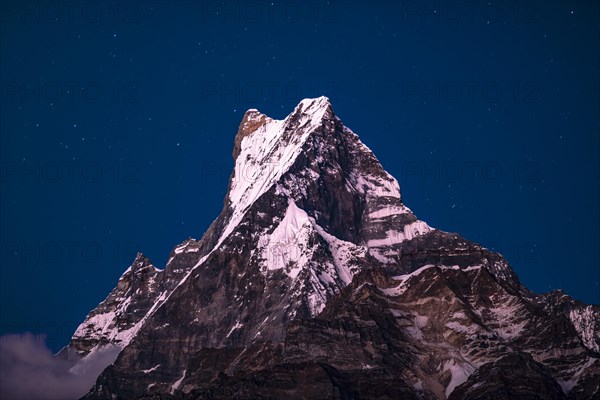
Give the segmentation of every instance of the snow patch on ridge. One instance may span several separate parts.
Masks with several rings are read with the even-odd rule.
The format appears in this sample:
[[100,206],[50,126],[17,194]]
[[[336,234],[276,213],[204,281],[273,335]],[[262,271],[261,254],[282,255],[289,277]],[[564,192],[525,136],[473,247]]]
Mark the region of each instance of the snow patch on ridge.
[[597,363],[600,365],[600,361],[595,358],[589,358],[587,361],[571,370],[571,375],[570,379],[566,380],[557,379],[557,381],[565,393],[569,393],[579,382],[584,372],[591,368]]
[[[366,255],[367,249],[341,240],[329,234],[311,217],[303,210],[298,207],[292,199],[288,198],[288,206],[285,215],[270,235],[265,235],[261,239],[263,266],[262,273],[266,275],[269,270],[282,270],[294,281],[303,270],[307,271],[310,290],[306,294],[305,300],[311,315],[316,315],[324,308],[328,298],[350,283],[357,268],[354,259]],[[321,242],[313,239],[319,236],[323,238],[333,257],[333,262],[314,262],[313,257]]]
[[232,327],[226,336],[227,339],[235,330],[236,330],[242,327],[243,327],[243,323],[242,325],[239,321],[236,321],[235,325]]
[[175,382],[174,383],[171,388],[170,394],[174,394],[175,390],[179,389],[182,383],[186,376],[187,372],[187,370],[184,370],[180,379],[179,379]]
[[380,292],[388,296],[392,296],[393,297],[398,296],[404,293],[408,287],[409,280],[419,275],[424,271],[432,268],[436,268],[442,271],[447,270],[460,270],[466,272],[481,269],[481,266],[477,265],[465,268],[461,268],[457,265],[451,266],[437,266],[433,264],[427,264],[412,272],[407,274],[399,275],[391,277],[393,280],[398,281],[398,285],[388,288],[378,288]]
[[[112,310],[111,312],[95,315],[85,320],[84,323],[80,324],[73,336],[73,338],[84,337],[87,339],[106,340],[111,343],[115,343],[121,347],[127,346],[137,330],[137,324],[126,330],[118,330],[116,313]],[[118,309],[122,310],[126,309],[128,301],[125,301],[123,305]],[[130,298],[126,299],[130,301]]]
[[600,351],[600,347],[597,341],[599,332],[596,332],[595,327],[595,318],[597,318],[592,306],[589,305],[583,308],[571,310],[568,315],[576,330],[586,347],[596,351]]
[[378,247],[389,246],[401,243],[406,240],[410,240],[417,236],[422,235],[432,230],[424,221],[419,220],[403,226],[402,230],[390,230],[386,231],[386,237],[379,239],[373,239],[368,241],[367,245],[370,247]]
[[443,372],[447,371],[451,374],[451,378],[446,388],[445,392],[446,396],[449,396],[455,388],[465,382],[468,378],[477,368],[467,363],[458,363],[456,359],[452,359],[444,363],[443,368]]
[[400,189],[397,180],[390,175],[386,173],[385,176],[387,179],[381,177],[370,175],[357,175],[355,174],[351,175],[351,180],[357,191],[371,197],[390,197],[398,199],[401,199]]
[[[261,257],[261,271],[266,277],[270,271],[283,270],[294,282],[301,274],[309,280],[306,288],[303,284],[295,290],[294,296],[303,296],[311,315],[316,315],[324,308],[328,299],[351,282],[352,278],[359,268],[359,259],[365,258],[368,248],[341,240],[328,233],[311,217],[303,210],[297,206],[293,199],[288,197],[288,206],[284,216],[271,233],[262,235],[259,240],[259,245]],[[332,261],[325,260],[315,261],[315,253],[324,250],[324,246],[332,255]]]
[[377,220],[396,215],[407,214],[411,212],[408,208],[404,206],[391,205],[389,206],[380,208],[379,210],[369,213],[368,216],[371,219]]
[[160,364],[157,365],[149,369],[142,370],[143,373],[148,374],[156,370],[160,367]]
[[312,253],[308,247],[308,241],[313,231],[313,226],[308,216],[305,211],[297,207],[293,200],[289,199],[288,207],[285,216],[272,233],[267,238],[266,245],[263,249],[263,257],[266,261],[266,270],[273,270],[284,269],[287,274],[293,279],[297,277],[299,273],[311,258]]

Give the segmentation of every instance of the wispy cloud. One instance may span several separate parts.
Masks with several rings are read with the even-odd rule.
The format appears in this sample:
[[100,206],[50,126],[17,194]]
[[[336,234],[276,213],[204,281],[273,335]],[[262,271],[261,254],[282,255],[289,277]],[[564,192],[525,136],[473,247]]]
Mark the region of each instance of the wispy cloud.
[[8,400],[61,400],[78,399],[87,393],[100,373],[109,365],[114,362],[121,349],[116,346],[106,346],[91,352],[88,356],[81,360],[74,367],[72,362],[56,357],[52,353],[45,343],[45,336],[26,333],[0,336],[0,398]]

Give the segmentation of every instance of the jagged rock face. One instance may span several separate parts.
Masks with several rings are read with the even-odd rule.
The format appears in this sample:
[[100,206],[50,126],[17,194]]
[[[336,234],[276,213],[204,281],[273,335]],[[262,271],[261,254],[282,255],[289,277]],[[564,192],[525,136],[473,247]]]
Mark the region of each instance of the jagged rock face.
[[568,317],[573,324],[579,335],[588,348],[600,353],[600,320],[597,315],[600,315],[600,307],[593,305],[587,305],[573,299],[560,290],[557,290],[543,295],[539,297],[539,301],[546,311],[555,315],[564,315]]
[[544,366],[534,361],[530,355],[525,353],[511,353],[493,362],[483,365],[469,378],[467,382],[460,386],[449,396],[449,400],[509,400],[516,399],[539,400],[559,400],[567,399],[561,388]]
[[[495,387],[515,385],[517,394],[563,395],[590,400],[599,390],[598,307],[580,304],[567,297],[538,296],[525,289],[503,257],[457,235],[435,230],[419,219],[403,204],[397,181],[384,170],[371,151],[335,115],[327,98],[303,100],[285,120],[274,120],[252,109],[244,115],[234,142],[234,169],[222,212],[199,242],[191,239],[174,248],[165,270],[157,270],[139,256],[111,294],[83,323],[67,349],[85,349],[100,343],[117,343],[124,347],[115,363],[104,371],[86,399],[122,398],[395,398],[446,399],[458,387],[469,396],[487,396]],[[504,355],[527,353],[533,358],[512,375],[495,372],[517,361]],[[105,324],[99,339],[94,315],[116,314],[115,323]],[[509,379],[498,383],[496,376]]]
[[140,321],[155,302],[160,282],[159,275],[161,271],[156,269],[148,259],[139,252],[131,267],[127,269],[118,282],[116,287],[103,302],[88,315],[85,320],[78,328],[73,336],[69,348],[76,351],[82,357],[88,355],[93,348],[109,344],[119,345],[125,348],[136,329],[136,324]]

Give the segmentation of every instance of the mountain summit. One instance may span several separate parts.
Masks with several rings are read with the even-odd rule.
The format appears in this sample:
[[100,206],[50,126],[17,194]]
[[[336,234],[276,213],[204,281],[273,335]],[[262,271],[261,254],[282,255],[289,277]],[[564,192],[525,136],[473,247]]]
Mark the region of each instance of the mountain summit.
[[284,120],[275,120],[253,109],[245,112],[234,141],[233,156],[235,164],[222,211],[200,240],[189,239],[174,248],[164,269],[158,269],[140,253],[106,299],[90,313],[60,354],[76,366],[90,361],[104,346],[120,346],[118,358],[102,372],[85,399],[253,399],[257,398],[424,399],[596,399],[600,394],[600,307],[577,302],[561,292],[538,295],[526,289],[503,257],[456,234],[443,232],[418,219],[403,202],[398,182],[386,172],[369,148],[336,116],[328,98],[303,99]]

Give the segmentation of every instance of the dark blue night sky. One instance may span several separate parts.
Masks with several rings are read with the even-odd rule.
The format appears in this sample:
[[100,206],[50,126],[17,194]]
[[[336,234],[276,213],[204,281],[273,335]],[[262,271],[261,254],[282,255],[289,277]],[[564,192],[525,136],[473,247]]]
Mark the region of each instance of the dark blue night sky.
[[221,209],[229,177],[234,136],[245,109],[256,108],[275,118],[284,118],[302,98],[328,95],[338,116],[373,150],[387,170],[399,180],[405,203],[431,226],[456,233],[503,253],[527,287],[539,293],[559,288],[582,301],[600,304],[599,206],[600,4],[592,2],[306,2],[183,2],[2,2],[0,37],[1,113],[0,333],[29,331],[47,333],[50,347],[58,350],[90,310],[106,296],[140,250],[162,269],[173,246],[189,237],[199,238]]

